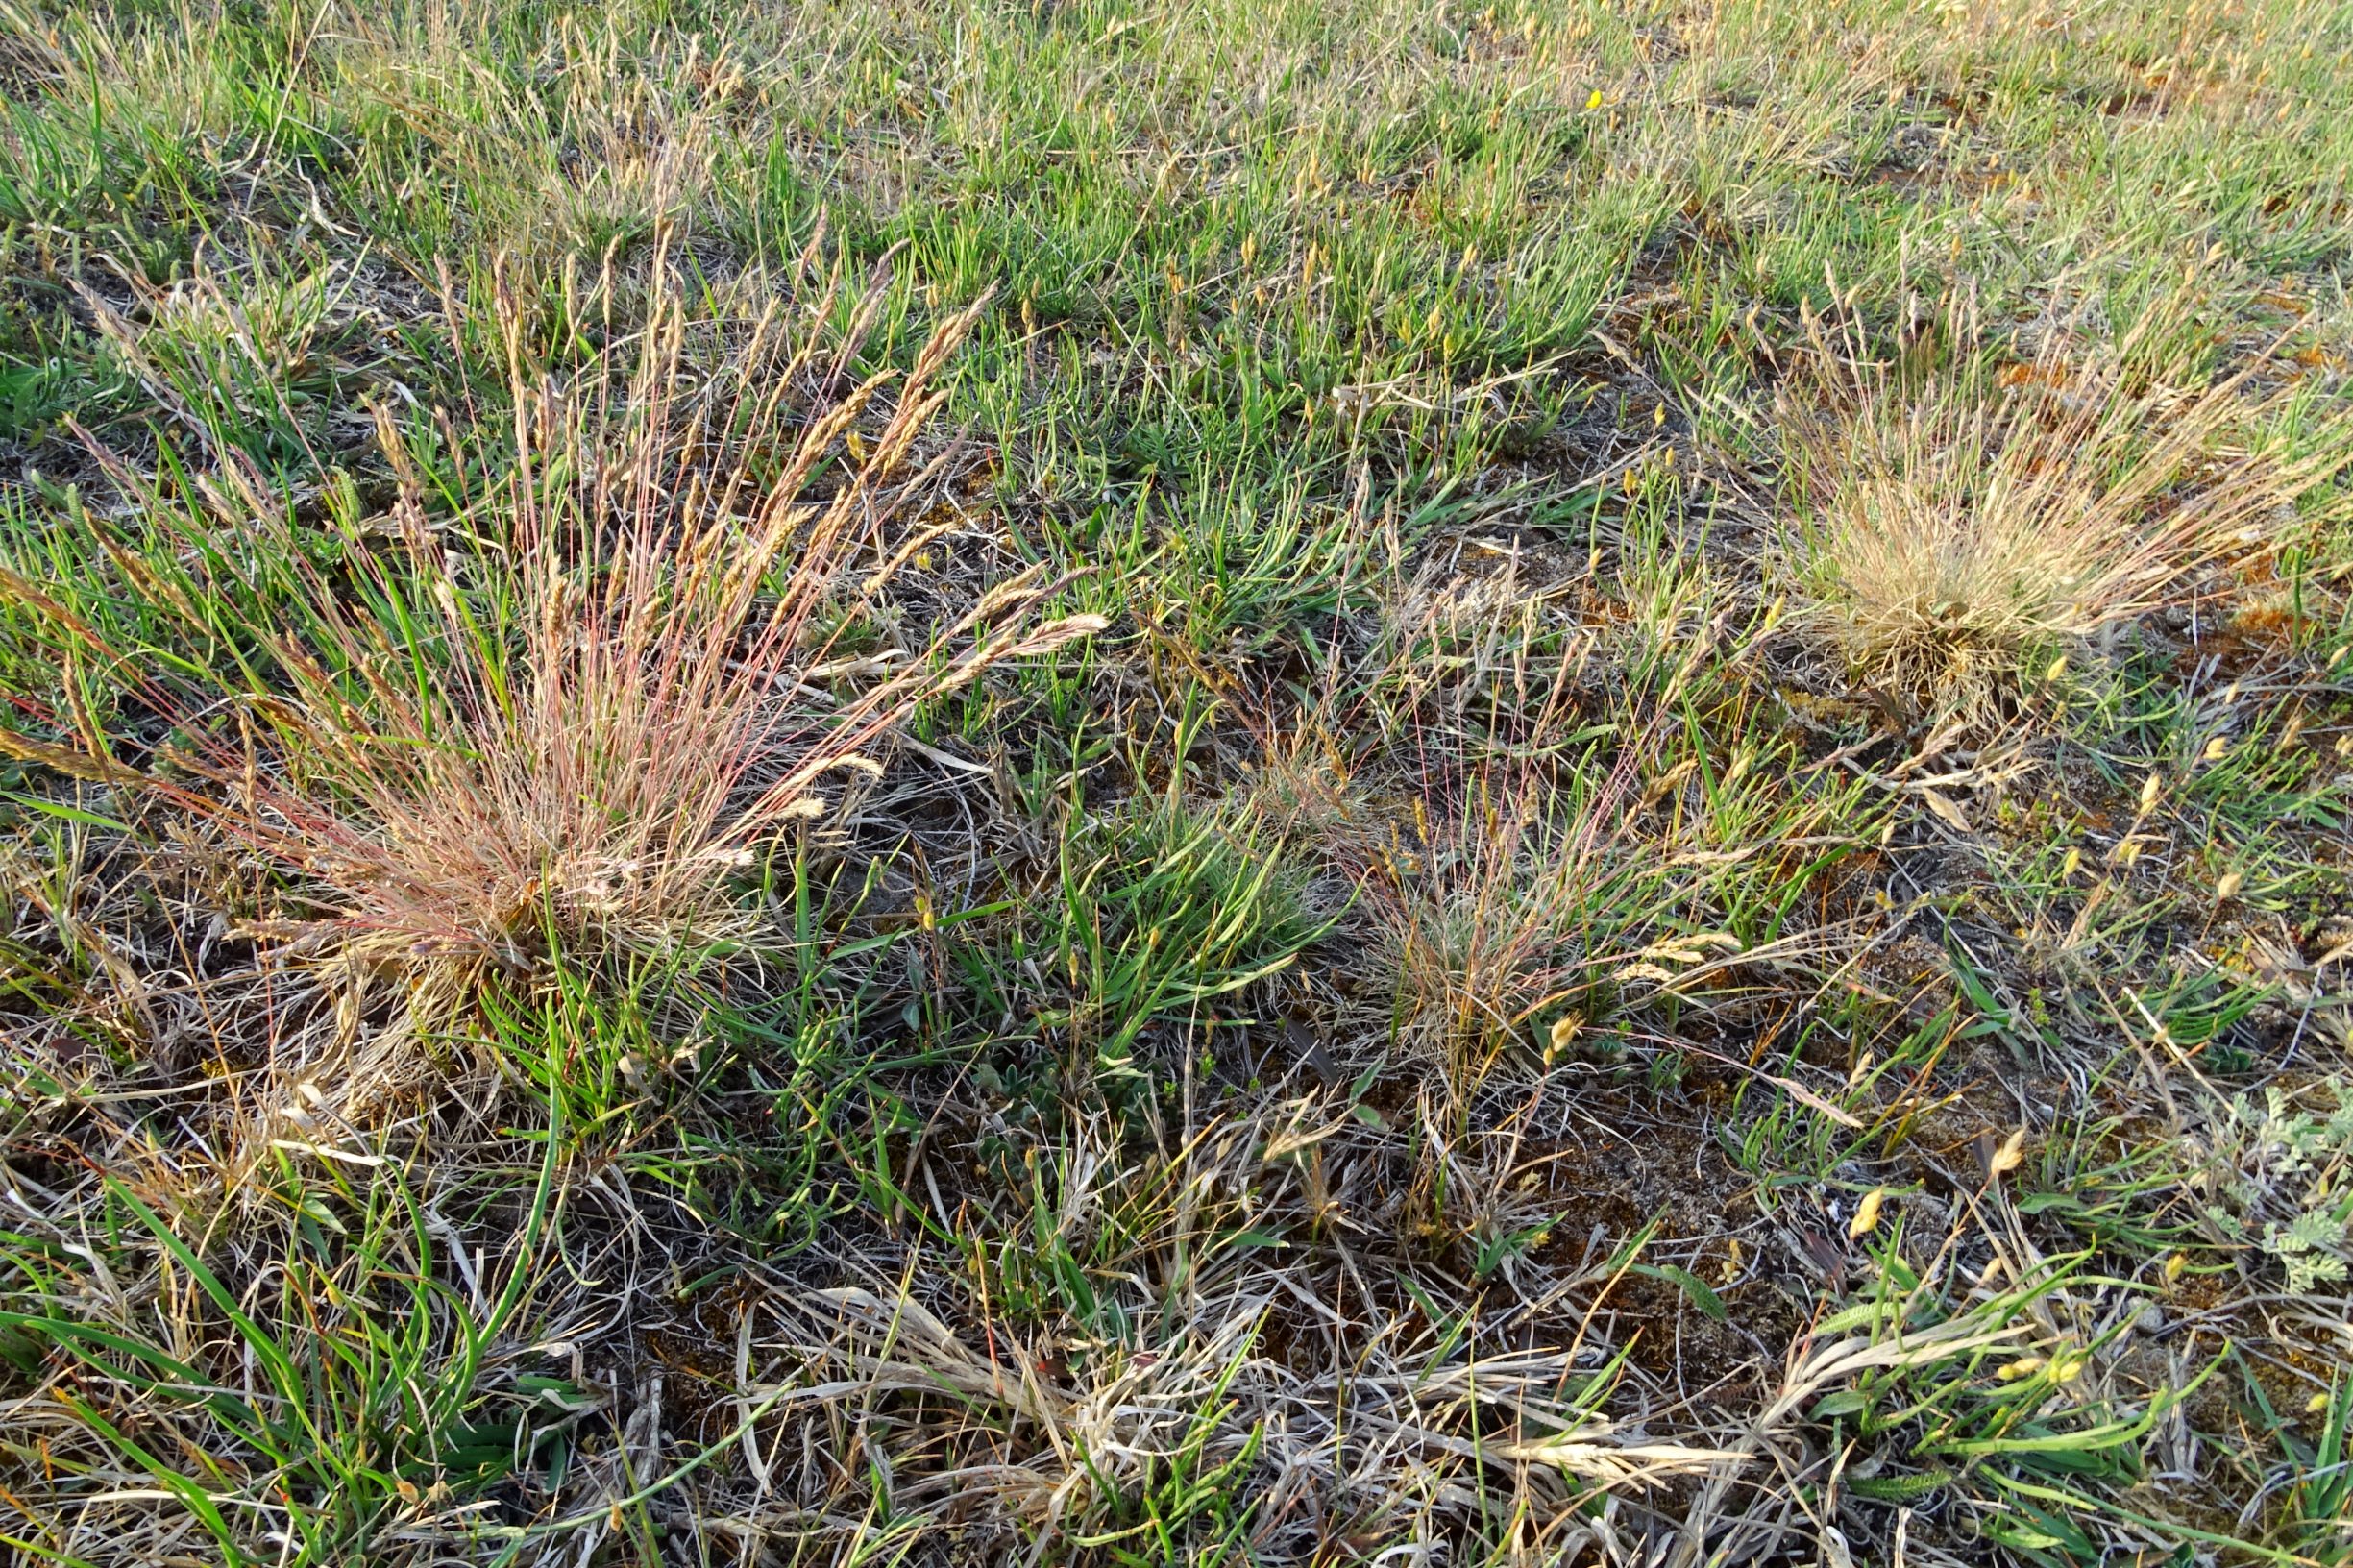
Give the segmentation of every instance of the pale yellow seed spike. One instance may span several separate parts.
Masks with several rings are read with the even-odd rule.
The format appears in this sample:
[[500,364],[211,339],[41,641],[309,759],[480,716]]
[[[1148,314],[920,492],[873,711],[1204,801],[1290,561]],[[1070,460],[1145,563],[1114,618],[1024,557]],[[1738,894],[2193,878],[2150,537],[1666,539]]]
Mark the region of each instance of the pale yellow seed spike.
[[2202,760],[2209,763],[2220,760],[2226,755],[2229,746],[2227,736],[2216,735],[2210,739],[2202,752]]
[[1654,410],[1654,427],[1663,427],[1667,417],[1667,411],[1665,406],[1662,403]]
[[2216,894],[2218,901],[2226,901],[2236,896],[2243,883],[2243,873],[2235,870],[2225,874],[2218,880]]
[[2157,801],[2162,788],[2162,782],[2159,774],[2152,772],[2145,779],[2140,795],[2139,811],[2144,814],[2151,810]]
[[2022,1164],[2026,1129],[2021,1128],[2012,1134],[1993,1157],[1990,1165],[1992,1175],[1998,1178]]
[[1849,1238],[1858,1238],[1871,1233],[1878,1224],[1884,1198],[1884,1188],[1874,1188],[1861,1201],[1848,1228]]
[[2080,847],[2070,847],[2064,858],[2060,874],[2062,879],[2071,879],[2079,870],[2082,864],[2082,853]]
[[2177,1252],[2168,1257],[2163,1266],[2163,1280],[2169,1286],[2177,1282],[2187,1266],[2186,1255]]

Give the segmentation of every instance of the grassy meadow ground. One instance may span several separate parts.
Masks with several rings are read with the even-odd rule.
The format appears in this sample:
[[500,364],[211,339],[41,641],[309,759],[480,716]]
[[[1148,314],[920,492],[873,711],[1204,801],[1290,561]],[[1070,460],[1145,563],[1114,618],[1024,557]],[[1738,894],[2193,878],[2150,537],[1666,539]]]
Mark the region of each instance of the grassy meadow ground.
[[0,1546],[38,1564],[2353,1564],[2353,10],[2332,0],[0,0]]

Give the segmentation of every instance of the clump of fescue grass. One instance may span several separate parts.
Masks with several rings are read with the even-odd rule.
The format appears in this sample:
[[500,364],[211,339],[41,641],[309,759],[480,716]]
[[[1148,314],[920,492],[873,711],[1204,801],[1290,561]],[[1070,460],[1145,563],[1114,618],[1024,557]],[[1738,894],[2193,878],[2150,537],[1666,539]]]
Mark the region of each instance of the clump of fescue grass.
[[2179,325],[2173,308],[2158,306],[2105,349],[2087,349],[2060,331],[2047,331],[2029,357],[2002,362],[1987,351],[1974,318],[1956,308],[1941,323],[1953,359],[1935,367],[1931,337],[1891,361],[1871,357],[1858,331],[1814,331],[1810,370],[1783,391],[1780,419],[1802,515],[1797,568],[1817,625],[1856,673],[1909,704],[1943,714],[1979,710],[2026,655],[2076,647],[2162,606],[2189,575],[2265,534],[2326,471],[2318,460],[2291,458],[2244,437],[2273,406],[2253,385],[2264,358],[2211,385],[2174,384],[2144,369],[2154,346]]
[[[1485,595],[1458,591],[1415,595],[1353,659],[1336,660],[1311,707],[1289,725],[1261,727],[1251,809],[1309,844],[1345,879],[1382,984],[1392,988],[1398,1037],[1446,1066],[1450,1082],[1471,1083],[1541,1015],[1560,1014],[1587,998],[1609,965],[1620,922],[1593,915],[1644,870],[1615,819],[1634,779],[1631,765],[1611,769],[1581,730],[1569,668],[1505,654],[1493,705],[1473,701],[1460,669],[1483,671],[1504,618]],[[1459,619],[1466,601],[1478,608],[1477,626]],[[1371,731],[1387,738],[1378,748],[1360,739]]]
[[106,459],[128,515],[75,519],[112,566],[114,607],[9,573],[0,592],[61,662],[128,677],[133,702],[171,726],[139,759],[70,702],[37,711],[58,739],[7,741],[17,754],[162,799],[217,824],[293,876],[290,913],[247,927],[355,976],[398,978],[414,1016],[461,1001],[498,974],[527,977],[557,951],[578,962],[751,935],[732,884],[762,849],[879,771],[878,750],[905,716],[1008,657],[1043,651],[1102,625],[1098,616],[1035,624],[1025,615],[1051,588],[1031,573],[987,593],[924,649],[838,655],[892,563],[895,508],[937,478],[913,448],[942,400],[932,383],[980,306],[942,324],[905,375],[853,372],[881,299],[820,282],[805,257],[801,300],[746,323],[698,322],[658,282],[648,327],[567,378],[534,361],[522,308],[501,296],[511,429],[454,431],[459,452],[421,456],[396,421],[380,416],[380,440],[400,485],[390,515],[309,528],[245,466],[170,485]]
[[1458,1083],[1475,1082],[1502,1047],[1528,1035],[1539,1020],[1568,1031],[1598,1006],[1611,971],[1630,960],[1623,900],[1645,877],[1613,821],[1627,805],[1631,770],[1618,770],[1568,810],[1561,801],[1587,794],[1579,780],[1562,787],[1544,771],[1507,761],[1481,766],[1459,782],[1437,780],[1416,802],[1415,828],[1384,862],[1390,874],[1372,881],[1369,903],[1396,967],[1406,1034],[1436,1044]]
[[[1335,667],[1314,706],[1288,731],[1263,731],[1254,808],[1311,844],[1348,879],[1380,982],[1392,990],[1397,1039],[1441,1066],[1448,1086],[1468,1090],[1515,1050],[1547,1062],[1632,997],[1667,991],[1739,943],[1718,931],[1691,931],[1687,920],[1713,902],[1685,851],[1690,834],[1642,819],[1695,771],[1662,766],[1658,718],[1624,726],[1588,723],[1579,701],[1593,640],[1544,624],[1540,595],[1511,612],[1496,607],[1526,598],[1522,580],[1508,573],[1487,587],[1421,585],[1372,646]],[[1370,731],[1387,738],[1377,749],[1354,739]]]
[[1466,574],[1453,551],[1437,551],[1358,648],[1337,652],[1295,719],[1253,728],[1260,746],[1250,806],[1351,890],[1342,926],[1361,935],[1370,981],[1390,999],[1393,1040],[1439,1068],[1458,1104],[1504,1063],[1547,1067],[1613,1051],[1631,1034],[1684,1011],[1738,1008],[1752,967],[1818,971],[1851,937],[1821,904],[1814,919],[1793,918],[1801,895],[1876,829],[1875,809],[1842,775],[1804,762],[1760,703],[1727,689],[1721,673],[1752,665],[1779,624],[1777,611],[1744,607],[1668,538],[1629,536],[1597,625],[1589,609],[1604,590],[1592,574],[1532,560]]

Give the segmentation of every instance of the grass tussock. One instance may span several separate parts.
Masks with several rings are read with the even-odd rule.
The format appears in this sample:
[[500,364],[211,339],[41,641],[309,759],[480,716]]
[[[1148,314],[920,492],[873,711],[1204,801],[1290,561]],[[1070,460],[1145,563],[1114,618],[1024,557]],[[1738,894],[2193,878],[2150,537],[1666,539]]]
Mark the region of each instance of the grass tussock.
[[[12,748],[163,799],[215,824],[298,879],[290,911],[244,929],[355,975],[397,978],[415,1006],[439,1013],[497,974],[527,977],[556,950],[583,962],[748,936],[735,884],[778,836],[824,819],[879,772],[895,725],[1004,658],[1045,651],[1102,625],[1101,618],[1024,619],[1050,589],[1034,572],[994,587],[915,649],[879,644],[860,616],[907,542],[902,515],[940,477],[915,451],[942,399],[931,382],[973,318],[944,320],[904,373],[855,368],[879,301],[805,274],[809,297],[748,322],[692,321],[677,296],[658,294],[643,332],[564,375],[536,361],[520,308],[501,299],[507,414],[500,477],[471,493],[429,492],[438,479],[463,483],[483,452],[441,453],[433,475],[395,419],[380,415],[379,437],[399,485],[387,514],[352,517],[324,553],[247,465],[172,492],[109,460],[128,501],[122,518],[77,514],[116,574],[109,618],[13,573],[0,591],[62,662],[105,667],[169,733],[125,743],[90,725]],[[205,660],[158,659],[170,637],[209,649]]]
[[2173,306],[2154,308],[2113,344],[2090,344],[2054,325],[2023,358],[1996,354],[1973,311],[1956,308],[1893,358],[1872,355],[1859,331],[1815,328],[1808,374],[1782,393],[1782,430],[1802,509],[1797,566],[1819,625],[1855,672],[1910,702],[1941,712],[1979,707],[2030,652],[2066,651],[2162,606],[2199,567],[2265,544],[2292,518],[2295,501],[2327,476],[2334,460],[2288,457],[2253,431],[2277,414],[2283,395],[2261,390],[2275,366],[2259,357],[2211,382],[2169,379],[2145,351],[2179,329]]

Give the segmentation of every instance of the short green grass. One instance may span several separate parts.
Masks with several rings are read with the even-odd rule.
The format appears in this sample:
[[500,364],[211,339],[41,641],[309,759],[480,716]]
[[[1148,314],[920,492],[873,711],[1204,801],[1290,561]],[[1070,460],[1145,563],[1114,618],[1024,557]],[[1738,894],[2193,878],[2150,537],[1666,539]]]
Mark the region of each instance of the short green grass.
[[[1648,0],[1632,5],[1307,0],[545,4],[540,0],[0,0],[0,1542],[26,1563],[2353,1563],[2353,12],[2306,0]],[[421,779],[496,779],[497,712],[586,656],[549,625],[691,583],[732,595],[715,664],[766,683],[827,766],[718,855],[553,886],[566,843],[541,811],[442,799],[526,870],[493,957],[452,971],[367,895]],[[1934,600],[1986,540],[2063,576],[2080,494],[2101,549],[2038,615]],[[635,844],[612,814],[719,744],[692,723],[611,747],[562,810]],[[842,502],[855,549],[712,567],[785,475],[784,504]],[[1969,643],[1966,691],[1857,624],[1862,601]],[[751,720],[715,805],[723,821],[789,766]],[[660,886],[649,920],[616,943],[620,887]],[[1927,555],[1855,544],[1933,514]],[[1997,430],[1998,464],[1918,441]]]

